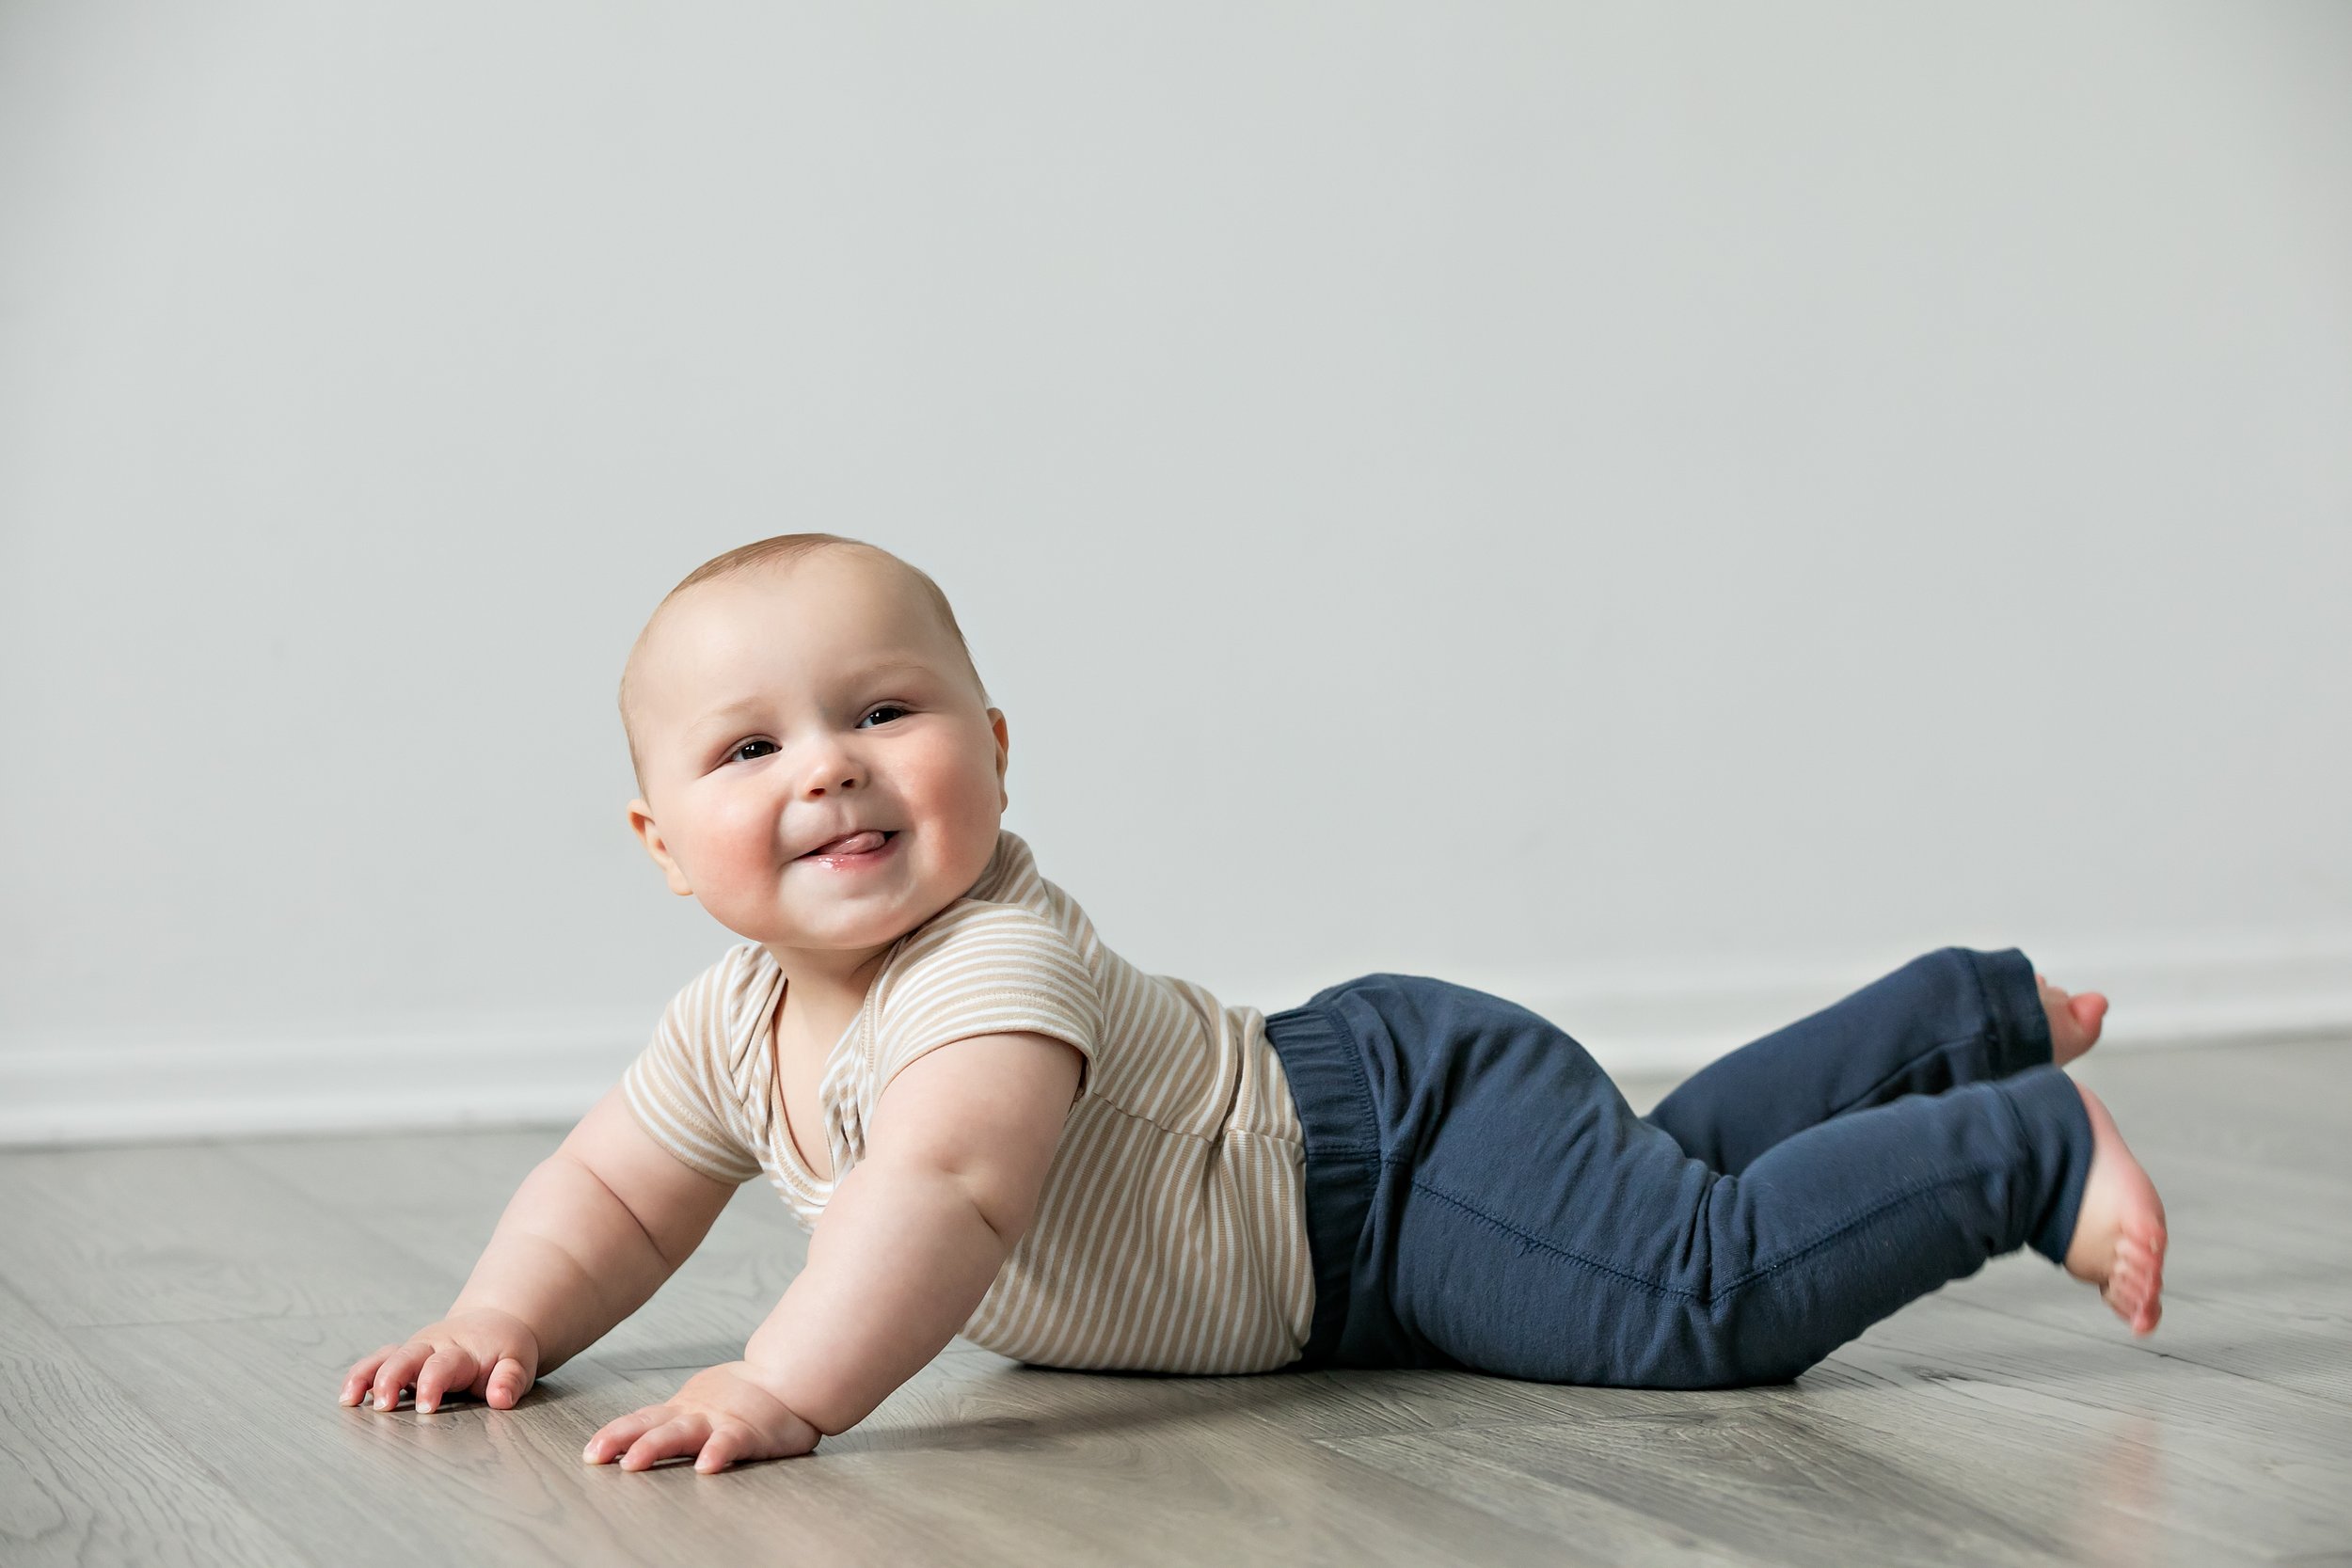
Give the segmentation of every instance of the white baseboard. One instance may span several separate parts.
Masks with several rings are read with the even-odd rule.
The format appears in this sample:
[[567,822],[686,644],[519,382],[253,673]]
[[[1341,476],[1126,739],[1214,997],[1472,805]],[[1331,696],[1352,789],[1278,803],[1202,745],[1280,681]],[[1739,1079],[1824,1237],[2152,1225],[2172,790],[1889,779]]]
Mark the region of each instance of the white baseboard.
[[398,1035],[334,1036],[264,1042],[200,1038],[133,1042],[106,1039],[0,1048],[0,1147],[168,1141],[254,1135],[311,1135],[571,1123],[611,1088],[649,1036],[650,1022],[633,1019],[603,1025],[580,1020],[564,1028],[447,1028]]
[[[2040,942],[2024,950],[2039,971],[2071,991],[2100,991],[2109,999],[2099,1051],[2337,1036],[2352,1043],[2352,933],[2261,938],[2239,935],[2192,942],[2068,945]],[[1615,966],[1588,988],[1562,986],[1555,977],[1463,979],[1521,1002],[1573,1034],[1613,1074],[1687,1074],[1729,1050],[1830,1005],[1916,955],[1895,953],[1858,962],[1692,965],[1684,968]]]
[[[0,1042],[0,1148],[570,1124],[608,1091],[648,1037],[652,1016],[515,1027],[451,1027],[408,1034],[272,1042],[23,1039]],[[2112,1003],[2100,1050],[2335,1035],[2352,1042],[2352,932],[2316,937],[2245,937],[2077,951],[2036,946],[2028,956],[2060,986],[2107,993]],[[1614,1075],[1685,1074],[1731,1048],[1829,1005],[1902,960],[1883,956],[1862,962],[1613,966],[1590,984],[1565,984],[1556,975],[1475,974],[1449,967],[1444,977],[1510,997],[1561,1024]],[[1327,977],[1263,991],[1278,1009],[1329,984]]]

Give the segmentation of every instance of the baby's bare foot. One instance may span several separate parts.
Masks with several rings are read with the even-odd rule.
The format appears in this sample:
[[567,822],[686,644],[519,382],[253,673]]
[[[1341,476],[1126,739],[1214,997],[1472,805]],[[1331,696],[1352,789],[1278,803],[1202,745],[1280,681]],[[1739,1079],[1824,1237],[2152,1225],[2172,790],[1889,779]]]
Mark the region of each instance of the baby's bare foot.
[[2163,1260],[2167,1240],[2164,1209],[2153,1183],[2131,1153],[2100,1099],[2077,1083],[2093,1131],[2094,1151],[2064,1265],[2069,1274],[2099,1286],[2104,1299],[2137,1336],[2151,1333],[2160,1318]]
[[2053,1045],[2054,1063],[2063,1067],[2085,1053],[2099,1039],[2108,1001],[2102,993],[2089,992],[2074,996],[2050,984],[2044,975],[2037,974],[2037,982],[2049,1024]]

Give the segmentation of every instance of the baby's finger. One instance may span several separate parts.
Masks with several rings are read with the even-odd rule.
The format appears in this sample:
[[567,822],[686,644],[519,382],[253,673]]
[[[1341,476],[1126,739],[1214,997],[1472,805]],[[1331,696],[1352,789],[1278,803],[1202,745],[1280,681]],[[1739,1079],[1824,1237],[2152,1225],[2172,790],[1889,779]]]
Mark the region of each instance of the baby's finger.
[[416,1370],[431,1354],[429,1346],[403,1345],[388,1356],[377,1370],[373,1388],[373,1402],[378,1411],[388,1411],[398,1405],[403,1388],[412,1385]]
[[744,1430],[731,1425],[716,1429],[702,1447],[694,1466],[697,1473],[711,1474],[721,1472],[748,1447]]
[[532,1384],[531,1370],[518,1357],[507,1355],[497,1360],[484,1383],[484,1399],[495,1408],[512,1408]]
[[419,1414],[434,1412],[449,1386],[470,1387],[476,1370],[475,1357],[469,1352],[453,1346],[435,1351],[423,1363],[415,1375],[415,1408]]
[[662,1460],[676,1456],[691,1456],[698,1452],[709,1435],[709,1418],[699,1413],[688,1413],[655,1427],[639,1437],[622,1455],[619,1466],[626,1470],[636,1470],[649,1467]]
[[592,1435],[583,1450],[583,1460],[591,1465],[602,1464],[614,1455],[625,1452],[638,1437],[668,1418],[669,1406],[663,1405],[644,1408],[608,1423]]
[[381,1359],[399,1348],[389,1344],[355,1362],[347,1372],[339,1396],[339,1402],[346,1406],[356,1404],[372,1382]]

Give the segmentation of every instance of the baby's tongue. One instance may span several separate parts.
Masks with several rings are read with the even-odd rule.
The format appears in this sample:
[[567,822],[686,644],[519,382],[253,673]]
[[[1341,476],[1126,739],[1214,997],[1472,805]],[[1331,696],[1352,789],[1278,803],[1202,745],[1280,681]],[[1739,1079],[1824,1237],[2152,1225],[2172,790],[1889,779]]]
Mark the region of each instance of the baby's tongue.
[[863,852],[878,847],[884,842],[883,834],[877,831],[869,830],[831,842],[810,852],[811,854],[840,855]]

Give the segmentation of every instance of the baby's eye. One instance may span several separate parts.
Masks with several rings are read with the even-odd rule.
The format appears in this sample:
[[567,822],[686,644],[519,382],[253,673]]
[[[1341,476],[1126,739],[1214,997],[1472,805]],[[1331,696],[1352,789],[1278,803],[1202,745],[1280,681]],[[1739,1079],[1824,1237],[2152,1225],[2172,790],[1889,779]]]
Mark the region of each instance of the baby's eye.
[[764,739],[755,738],[739,743],[728,754],[727,760],[732,761],[740,759],[749,760],[743,757],[746,749],[754,747],[767,747],[771,751],[775,749],[774,743]]
[[902,715],[911,711],[900,705],[887,703],[877,705],[874,709],[869,711],[866,717],[871,718],[876,714],[889,712]]

